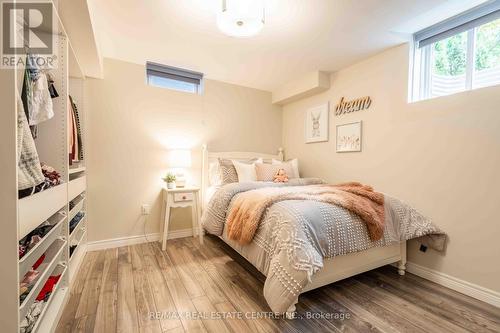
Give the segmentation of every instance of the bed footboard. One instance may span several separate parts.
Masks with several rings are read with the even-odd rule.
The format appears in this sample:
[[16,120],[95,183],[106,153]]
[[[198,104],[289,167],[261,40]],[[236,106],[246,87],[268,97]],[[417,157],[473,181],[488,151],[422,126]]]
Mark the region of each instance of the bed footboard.
[[389,264],[398,263],[398,270],[400,274],[404,275],[406,264],[406,241],[388,246],[371,248],[367,250],[324,260],[324,265],[322,269],[312,277],[312,282],[307,285],[303,291],[306,292],[346,278]]
[[[376,247],[363,251],[333,258],[324,260],[324,267],[317,273],[313,276],[312,281],[304,288],[303,293],[367,271],[386,265],[397,263],[398,271],[399,275],[404,275],[406,268],[406,241],[397,244],[381,247]],[[295,302],[291,305],[285,313],[285,318],[290,319],[295,318],[296,305],[298,302],[298,297]]]

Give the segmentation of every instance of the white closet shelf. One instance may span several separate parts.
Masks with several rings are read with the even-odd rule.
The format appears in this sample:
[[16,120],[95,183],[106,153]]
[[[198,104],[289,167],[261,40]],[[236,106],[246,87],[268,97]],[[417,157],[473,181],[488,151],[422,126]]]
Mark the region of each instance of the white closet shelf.
[[45,262],[40,265],[37,269],[40,273],[33,287],[30,291],[28,295],[20,305],[20,318],[24,318],[27,312],[35,300],[48,278],[51,274],[57,265],[61,262],[63,255],[65,249],[66,241],[61,239],[57,239],[49,248],[46,253]]
[[19,200],[18,214],[19,228],[19,240],[26,236],[30,232],[43,222],[53,215],[67,204],[67,188],[65,183],[59,185]]
[[[69,272],[70,280],[73,280],[76,275],[77,273],[78,275],[78,270],[81,265],[86,252],[86,243],[83,239],[76,248],[75,248],[69,261]],[[85,233],[83,237],[87,237]]]
[[[33,328],[32,332],[49,332],[46,330],[39,330],[40,327],[46,314],[52,303],[57,303],[53,300],[60,298],[56,296],[62,292],[66,292],[67,288],[60,288],[61,282],[65,277],[67,270],[67,266],[63,264],[58,264],[52,272],[50,276],[55,275],[55,276],[60,275],[58,282],[54,285],[53,289],[40,314],[34,327]],[[62,307],[62,304],[58,304],[57,307]]]
[[86,176],[83,176],[78,178],[74,179],[69,182],[68,190],[69,198],[68,198],[70,201],[74,199],[79,195],[86,190]]
[[80,172],[84,172],[86,169],[86,167],[81,167],[71,168],[70,166],[69,171],[69,173],[70,175],[75,174]]
[[[71,265],[73,261],[71,260],[76,257],[75,255],[82,242],[85,237],[86,233],[86,228],[81,228],[78,233],[78,237],[74,238],[77,240],[75,245],[76,245],[76,247],[69,259]],[[70,244],[71,246],[71,243]]]
[[71,221],[76,215],[76,214],[82,210],[84,202],[85,202],[85,197],[82,193],[79,197],[77,197],[72,201],[75,201],[75,206],[71,210],[69,214],[69,218],[68,221]]
[[[36,325],[38,326],[33,330],[32,333],[41,332],[50,332],[54,330],[58,320],[59,316],[62,312],[69,292],[69,288],[60,285],[60,280],[58,284],[58,288],[50,297],[50,303],[44,307],[48,309],[44,313],[43,320],[39,320]],[[62,274],[61,281],[67,273]]]
[[30,270],[33,265],[46,251],[54,242],[57,238],[61,236],[63,226],[66,221],[66,216],[61,214],[60,215],[60,219],[44,237],[27,253],[19,260],[19,275],[22,277]]
[[84,216],[80,221],[73,231],[70,235],[70,238],[69,245],[75,245],[72,243],[76,240],[78,240],[79,241],[81,236],[80,231],[86,229],[86,220],[85,222],[86,217]]

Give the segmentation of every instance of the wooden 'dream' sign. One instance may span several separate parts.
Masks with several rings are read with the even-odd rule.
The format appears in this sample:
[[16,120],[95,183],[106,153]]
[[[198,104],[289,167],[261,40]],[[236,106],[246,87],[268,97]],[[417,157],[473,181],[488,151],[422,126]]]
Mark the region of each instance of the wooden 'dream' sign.
[[351,101],[345,101],[343,96],[340,101],[337,105],[335,109],[335,115],[338,116],[347,113],[368,109],[371,105],[372,101],[370,97],[366,95],[366,97],[359,98]]

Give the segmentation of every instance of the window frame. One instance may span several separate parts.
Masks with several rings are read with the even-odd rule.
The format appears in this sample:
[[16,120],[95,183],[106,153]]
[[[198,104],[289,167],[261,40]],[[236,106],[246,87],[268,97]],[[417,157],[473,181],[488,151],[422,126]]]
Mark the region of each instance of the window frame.
[[[476,50],[476,37],[478,28],[491,22],[500,19],[500,1],[490,1],[449,19],[422,30],[414,34],[410,50],[410,66],[408,103],[412,103],[442,96],[432,96],[432,72],[434,47],[435,43],[457,35],[467,31],[465,82],[464,89],[450,94],[453,94],[484,87],[474,87],[475,64]],[[421,43],[426,43],[422,47]],[[492,86],[497,84],[487,85]]]
[[[202,94],[204,89],[204,74],[202,73],[180,68],[160,64],[152,62],[146,62],[146,83],[151,86],[168,89],[181,92],[196,94]],[[195,85],[195,91],[180,88],[166,85],[161,85],[151,82],[151,78],[158,78],[171,80]]]

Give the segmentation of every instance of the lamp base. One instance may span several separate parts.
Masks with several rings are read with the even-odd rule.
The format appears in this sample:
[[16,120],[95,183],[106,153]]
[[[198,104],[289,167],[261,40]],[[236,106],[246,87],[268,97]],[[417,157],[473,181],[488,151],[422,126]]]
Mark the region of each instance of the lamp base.
[[185,187],[186,185],[186,180],[183,174],[182,176],[177,175],[176,178],[176,187]]

